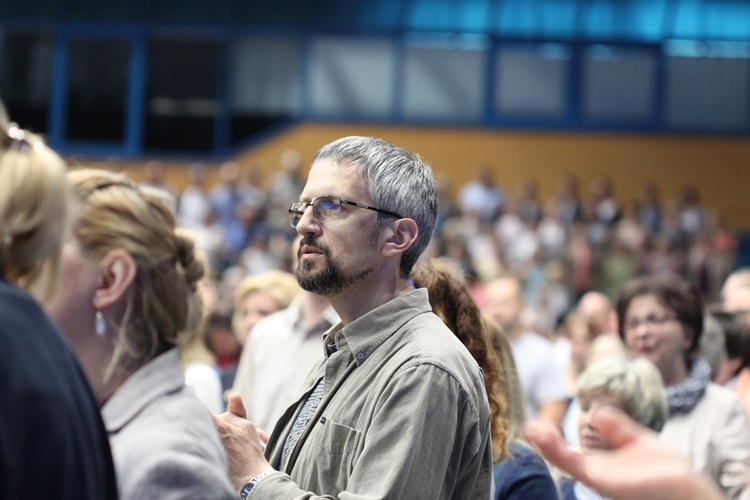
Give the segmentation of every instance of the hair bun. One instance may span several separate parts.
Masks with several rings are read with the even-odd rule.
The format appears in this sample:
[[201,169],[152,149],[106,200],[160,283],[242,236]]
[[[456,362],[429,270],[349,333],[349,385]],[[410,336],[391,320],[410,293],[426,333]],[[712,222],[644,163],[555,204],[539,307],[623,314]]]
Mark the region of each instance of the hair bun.
[[201,258],[197,255],[195,242],[191,233],[184,229],[178,227],[175,231],[177,262],[182,269],[182,274],[190,289],[195,292],[197,288],[197,283],[204,275],[204,265]]

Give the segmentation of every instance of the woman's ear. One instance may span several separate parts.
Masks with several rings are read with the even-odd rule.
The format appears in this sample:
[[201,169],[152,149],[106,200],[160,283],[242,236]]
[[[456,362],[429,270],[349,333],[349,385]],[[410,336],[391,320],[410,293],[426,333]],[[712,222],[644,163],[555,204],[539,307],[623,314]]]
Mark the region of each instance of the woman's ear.
[[131,255],[125,251],[120,249],[116,249],[109,252],[100,260],[98,265],[101,271],[100,280],[94,292],[93,302],[96,309],[105,309],[117,303],[120,299],[126,295],[127,291],[133,282],[137,272],[137,266]]
[[396,220],[391,227],[392,234],[385,241],[383,247],[383,255],[388,257],[406,252],[416,240],[418,233],[418,227],[415,221],[409,218],[404,218]]

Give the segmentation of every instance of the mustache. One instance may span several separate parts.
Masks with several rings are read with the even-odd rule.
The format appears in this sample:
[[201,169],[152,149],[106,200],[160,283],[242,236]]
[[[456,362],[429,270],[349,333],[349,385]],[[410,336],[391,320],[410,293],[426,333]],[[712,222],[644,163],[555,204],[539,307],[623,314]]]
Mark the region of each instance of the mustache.
[[298,247],[297,254],[298,260],[302,255],[302,247],[307,246],[312,247],[317,249],[324,253],[324,255],[329,255],[329,248],[324,244],[320,242],[316,241],[316,239],[312,237],[305,237],[301,239]]

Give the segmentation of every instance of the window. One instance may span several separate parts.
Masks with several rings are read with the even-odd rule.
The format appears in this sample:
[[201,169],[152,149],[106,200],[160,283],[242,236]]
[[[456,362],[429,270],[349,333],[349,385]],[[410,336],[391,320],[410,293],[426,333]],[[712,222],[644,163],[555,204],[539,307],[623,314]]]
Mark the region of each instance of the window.
[[44,133],[48,131],[47,114],[48,113],[52,65],[52,35],[45,33],[32,33],[8,31],[1,39],[2,57],[0,61],[0,93],[11,117],[23,127],[33,131]]
[[69,45],[68,93],[67,138],[73,140],[122,142],[124,138],[124,124],[126,97],[129,71],[130,44],[126,41],[103,39],[72,39]]
[[208,151],[213,149],[215,120],[218,110],[217,98],[218,42],[209,40],[156,37],[149,42],[145,137],[145,148],[150,149],[174,149]]

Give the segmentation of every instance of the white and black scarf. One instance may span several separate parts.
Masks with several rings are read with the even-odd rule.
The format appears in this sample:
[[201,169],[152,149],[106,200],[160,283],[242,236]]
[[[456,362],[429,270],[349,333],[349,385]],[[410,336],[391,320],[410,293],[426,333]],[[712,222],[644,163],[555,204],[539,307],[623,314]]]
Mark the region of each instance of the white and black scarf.
[[666,388],[670,414],[685,413],[691,412],[701,399],[707,387],[711,380],[710,375],[710,365],[704,358],[695,358],[689,362],[688,367],[689,372],[687,378],[681,383]]

